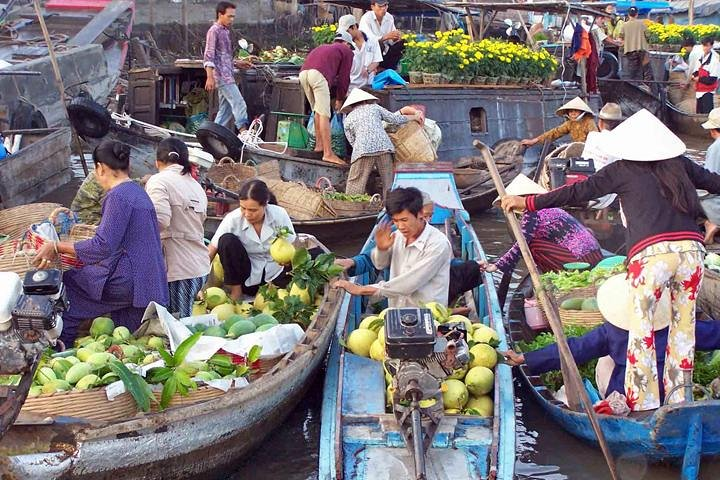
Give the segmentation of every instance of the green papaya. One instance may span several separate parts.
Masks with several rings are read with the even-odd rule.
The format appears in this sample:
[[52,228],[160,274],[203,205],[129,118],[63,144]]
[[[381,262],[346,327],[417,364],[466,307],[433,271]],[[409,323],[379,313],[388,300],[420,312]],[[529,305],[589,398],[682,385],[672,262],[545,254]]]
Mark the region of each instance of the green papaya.
[[565,300],[561,303],[560,308],[567,310],[581,310],[585,299],[581,298],[570,298]]

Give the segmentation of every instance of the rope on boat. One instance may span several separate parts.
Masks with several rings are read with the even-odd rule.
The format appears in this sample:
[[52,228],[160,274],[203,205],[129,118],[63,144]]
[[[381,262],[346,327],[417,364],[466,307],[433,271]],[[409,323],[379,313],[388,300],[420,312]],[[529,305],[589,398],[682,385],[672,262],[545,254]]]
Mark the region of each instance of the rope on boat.
[[[256,150],[279,154],[285,154],[288,147],[288,142],[265,142],[261,137],[263,130],[263,126],[262,122],[259,118],[255,118],[251,123],[248,129],[239,133],[238,137],[244,145],[241,150],[240,163],[243,163],[244,152],[246,147],[252,150]],[[279,145],[283,147],[282,153],[280,152],[262,147],[261,144],[270,145]]]
[[124,122],[126,126],[134,123],[143,127],[150,131],[154,131],[161,134],[169,136],[181,136],[196,141],[195,135],[185,133],[161,127],[135,119],[126,114],[119,114],[114,112],[110,114],[112,119],[118,122]]

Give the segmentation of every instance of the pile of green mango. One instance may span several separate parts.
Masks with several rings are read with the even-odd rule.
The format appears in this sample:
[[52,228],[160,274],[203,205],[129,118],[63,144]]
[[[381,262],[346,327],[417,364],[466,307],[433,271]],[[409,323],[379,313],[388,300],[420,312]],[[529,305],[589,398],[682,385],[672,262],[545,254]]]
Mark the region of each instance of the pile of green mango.
[[280,323],[271,315],[267,313],[260,313],[254,316],[247,316],[239,314],[232,314],[224,321],[220,325],[210,326],[200,323],[188,326],[189,330],[194,333],[201,332],[205,336],[223,337],[233,339],[252,333],[266,331]]

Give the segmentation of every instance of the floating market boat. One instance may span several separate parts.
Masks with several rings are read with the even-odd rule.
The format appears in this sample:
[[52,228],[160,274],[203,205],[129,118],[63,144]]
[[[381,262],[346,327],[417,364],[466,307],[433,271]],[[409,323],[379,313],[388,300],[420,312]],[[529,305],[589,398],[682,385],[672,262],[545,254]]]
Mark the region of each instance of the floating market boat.
[[[229,471],[270,433],[282,423],[305,393],[325,357],[338,316],[346,316],[348,301],[340,292],[326,286],[323,299],[316,316],[297,345],[270,370],[248,386],[201,403],[170,408],[160,413],[139,414],[121,421],[106,422],[66,417],[33,417],[19,418],[0,443],[0,455],[7,456],[2,468],[10,470],[12,478],[45,480],[58,479],[141,479],[224,478],[223,472]],[[311,238],[305,238],[307,247],[322,246]]]
[[[720,400],[708,400],[664,406],[654,411],[633,413],[628,417],[598,414],[597,417],[608,445],[614,454],[623,457],[639,457],[653,463],[672,461],[682,461],[682,480],[697,480],[702,458],[720,455]],[[528,387],[534,400],[567,432],[585,441],[598,445],[586,413],[571,410],[563,403],[555,399],[553,393],[543,383],[539,376],[532,376],[525,365],[517,369],[518,378]],[[531,342],[537,333],[526,325],[523,310],[523,292],[530,284],[526,281],[518,287],[512,301],[510,313],[506,317],[506,327],[514,348],[521,341]]]
[[68,127],[45,129],[9,130],[3,132],[6,137],[12,137],[12,141],[17,142],[19,149],[16,153],[9,155],[0,161],[0,208],[6,208],[33,203],[45,195],[69,182],[72,176],[70,161],[71,148],[70,150],[71,133]]
[[[116,85],[127,54],[128,42],[132,29],[135,7],[134,0],[48,0],[42,3],[42,13],[56,51],[57,61],[64,84],[69,93],[75,94],[80,90],[87,92],[90,97],[104,104],[108,96]],[[48,51],[32,2],[10,2],[0,14],[0,64],[7,63],[0,74],[0,110],[5,110],[9,115],[12,129],[41,128],[51,126],[66,125],[67,120],[57,87],[53,83],[54,75]],[[31,105],[42,114],[43,119],[23,118],[13,119],[20,105]]]
[[[348,295],[350,303],[346,318],[341,318],[330,352],[324,388],[319,469],[319,479],[326,480],[368,478],[402,480],[415,478],[413,456],[405,446],[402,433],[394,415],[386,413],[386,391],[385,374],[381,363],[354,354],[342,348],[341,339],[357,328],[362,310],[361,298]],[[512,376],[510,366],[502,364],[496,367],[494,390],[494,415],[490,417],[447,414],[443,416],[426,457],[427,478],[434,480],[495,478],[505,480],[514,479],[515,449],[515,413]],[[484,259],[485,255],[456,189],[451,164],[440,164],[430,168],[416,165],[401,167],[396,173],[395,186],[415,186],[429,193],[437,204],[432,223],[448,233],[454,248],[458,249],[466,259]],[[465,295],[468,307],[477,314],[477,320],[496,329],[500,339],[500,348],[507,348],[500,307],[491,274],[484,274],[484,284]],[[365,283],[369,280],[365,274],[359,281]]]

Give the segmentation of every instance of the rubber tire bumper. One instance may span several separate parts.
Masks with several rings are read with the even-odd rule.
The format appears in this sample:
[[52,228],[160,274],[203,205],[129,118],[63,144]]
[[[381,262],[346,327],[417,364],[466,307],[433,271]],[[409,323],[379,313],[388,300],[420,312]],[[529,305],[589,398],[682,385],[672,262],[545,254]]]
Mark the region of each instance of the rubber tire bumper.
[[229,157],[237,161],[242,155],[243,143],[232,131],[225,127],[210,121],[204,121],[197,130],[195,135],[205,151],[211,154],[215,159],[221,159],[225,157]]
[[598,68],[597,77],[600,79],[609,79],[618,78],[619,66],[619,61],[617,57],[612,53],[603,51]]
[[111,116],[107,109],[90,98],[82,96],[73,98],[67,108],[70,121],[73,127],[80,136],[84,138],[102,138],[109,132],[112,121]]
[[42,129],[47,128],[47,123],[45,118],[40,110],[35,109],[35,107],[23,101],[18,101],[16,105],[11,109],[10,124],[10,129],[16,129],[20,130],[31,129]]

